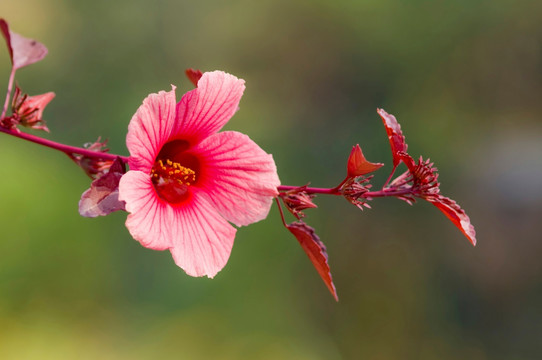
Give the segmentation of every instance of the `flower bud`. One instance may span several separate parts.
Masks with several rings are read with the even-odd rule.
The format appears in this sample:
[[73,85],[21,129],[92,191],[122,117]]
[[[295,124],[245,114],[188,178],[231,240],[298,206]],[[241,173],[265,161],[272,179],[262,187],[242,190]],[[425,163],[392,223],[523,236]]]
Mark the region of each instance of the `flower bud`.
[[16,86],[12,104],[12,116],[13,122],[33,129],[43,130],[49,132],[49,130],[42,119],[43,111],[50,101],[55,97],[55,93],[51,92],[39,95],[31,96],[22,93],[20,89]]

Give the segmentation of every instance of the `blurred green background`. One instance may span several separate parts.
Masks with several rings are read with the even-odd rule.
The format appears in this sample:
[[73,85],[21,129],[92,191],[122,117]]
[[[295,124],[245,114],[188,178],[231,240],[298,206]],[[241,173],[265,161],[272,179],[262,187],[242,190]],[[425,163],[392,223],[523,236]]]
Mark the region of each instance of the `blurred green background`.
[[[225,70],[247,80],[241,109],[226,127],[246,133],[275,158],[283,184],[332,186],[342,179],[351,146],[359,142],[369,160],[387,163],[374,179],[375,187],[383,183],[390,169],[391,157],[385,131],[375,110],[379,106],[398,116],[413,156],[430,157],[439,167],[442,193],[458,201],[468,213],[477,229],[478,245],[475,249],[435,207],[423,202],[412,207],[395,199],[375,199],[372,210],[361,212],[340,198],[317,198],[319,209],[308,211],[307,219],[326,244],[340,303],[335,303],[295,239],[282,227],[275,207],[267,220],[239,230],[228,266],[214,279],[192,278],[176,267],[169,253],[146,250],[130,237],[124,225],[125,212],[94,220],[80,217],[76,209],[80,195],[89,185],[89,179],[62,154],[0,133],[0,359],[539,359],[542,355],[542,221],[542,2],[525,0],[421,1],[377,0],[367,1],[213,1],[1,0],[0,16],[6,18],[14,31],[43,42],[51,51],[44,61],[19,71],[17,81],[31,95],[53,90],[58,95],[44,112],[53,140],[79,146],[100,136],[107,138],[112,152],[127,154],[124,141],[129,120],[147,94],[178,85],[178,95],[192,88],[182,72],[188,67]],[[7,84],[10,66],[7,51],[1,44],[0,77]]]

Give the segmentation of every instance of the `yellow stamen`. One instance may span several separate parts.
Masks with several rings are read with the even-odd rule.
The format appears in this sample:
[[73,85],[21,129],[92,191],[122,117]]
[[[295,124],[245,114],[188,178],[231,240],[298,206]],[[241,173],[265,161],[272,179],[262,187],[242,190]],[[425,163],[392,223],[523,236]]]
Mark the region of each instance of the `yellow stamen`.
[[183,166],[179,163],[171,161],[170,159],[166,159],[165,163],[160,159],[156,161],[154,166],[151,171],[151,177],[157,180],[162,179],[167,179],[175,181],[182,185],[191,185],[195,180],[195,171],[189,168]]

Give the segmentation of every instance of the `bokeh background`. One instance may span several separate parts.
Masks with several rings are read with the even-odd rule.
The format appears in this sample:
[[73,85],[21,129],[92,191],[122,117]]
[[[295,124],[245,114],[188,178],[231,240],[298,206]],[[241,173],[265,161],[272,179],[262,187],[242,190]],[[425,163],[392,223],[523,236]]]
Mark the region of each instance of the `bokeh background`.
[[[214,279],[192,278],[176,267],[168,252],[146,250],[130,237],[124,225],[125,213],[94,219],[81,218],[76,210],[80,195],[89,185],[89,179],[62,154],[0,133],[0,359],[538,359],[542,357],[542,185],[542,2],[525,0],[424,1],[374,0],[370,1],[238,0],[225,2],[215,1],[1,0],[0,11],[13,30],[47,44],[50,52],[44,61],[19,71],[17,81],[31,95],[53,90],[58,95],[44,113],[54,140],[78,146],[105,136],[113,153],[128,154],[124,143],[128,121],[147,94],[177,85],[179,94],[192,88],[182,72],[188,67],[225,70],[245,79],[248,86],[239,111],[226,127],[246,133],[275,158],[283,184],[333,186],[342,179],[351,146],[359,142],[369,160],[388,164],[374,178],[374,185],[382,184],[390,171],[391,158],[386,135],[375,109],[380,106],[398,117],[413,156],[430,157],[440,169],[442,192],[458,201],[466,209],[476,227],[479,245],[474,248],[435,207],[421,202],[412,207],[395,199],[374,200],[373,209],[361,212],[340,198],[317,198],[319,209],[308,211],[307,219],[327,246],[340,301],[335,303],[294,238],[282,227],[275,207],[267,220],[239,230],[228,266]],[[6,49],[1,44],[0,77],[7,84],[10,65]]]

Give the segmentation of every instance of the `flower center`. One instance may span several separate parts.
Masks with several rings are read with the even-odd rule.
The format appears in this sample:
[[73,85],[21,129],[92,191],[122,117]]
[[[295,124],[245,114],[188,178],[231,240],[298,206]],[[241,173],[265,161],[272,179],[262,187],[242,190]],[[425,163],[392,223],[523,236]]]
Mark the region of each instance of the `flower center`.
[[178,204],[188,199],[189,193],[189,186],[193,185],[198,181],[199,161],[192,155],[185,152],[188,147],[188,142],[181,140],[174,140],[165,144],[156,158],[150,174],[153,185],[159,197],[171,204]]

